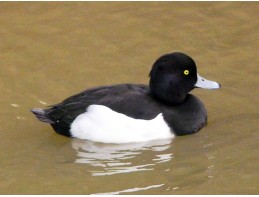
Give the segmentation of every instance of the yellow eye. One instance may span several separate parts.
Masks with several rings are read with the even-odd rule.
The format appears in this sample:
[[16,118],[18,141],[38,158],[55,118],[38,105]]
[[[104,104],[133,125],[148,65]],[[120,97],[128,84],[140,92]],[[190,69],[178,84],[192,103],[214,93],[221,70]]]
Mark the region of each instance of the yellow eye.
[[189,70],[184,70],[184,75],[188,75],[189,74]]

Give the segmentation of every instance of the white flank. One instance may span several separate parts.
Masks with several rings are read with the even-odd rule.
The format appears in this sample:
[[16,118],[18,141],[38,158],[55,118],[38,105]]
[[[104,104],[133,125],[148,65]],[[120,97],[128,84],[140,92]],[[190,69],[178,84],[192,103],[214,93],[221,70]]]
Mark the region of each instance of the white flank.
[[106,143],[121,143],[140,142],[153,140],[157,139],[161,139],[172,138],[174,137],[170,129],[164,120],[161,113],[157,115],[154,119],[149,120],[135,119],[114,111],[107,107],[102,105],[90,105],[85,113],[78,116],[71,125],[70,131],[72,136],[77,138],[90,140],[92,141]]

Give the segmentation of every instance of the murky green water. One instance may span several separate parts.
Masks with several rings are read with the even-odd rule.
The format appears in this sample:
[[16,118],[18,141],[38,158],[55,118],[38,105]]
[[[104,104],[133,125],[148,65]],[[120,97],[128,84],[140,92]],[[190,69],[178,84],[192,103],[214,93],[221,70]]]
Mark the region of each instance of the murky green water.
[[[0,154],[0,194],[98,194],[102,193],[115,194],[259,194],[259,177],[258,90],[258,61],[259,6],[258,2],[137,2],[130,3],[116,2],[54,2],[0,2],[0,101],[1,105],[0,114],[1,131]],[[117,145],[96,143],[68,138],[55,134],[48,125],[38,122],[29,111],[32,107],[42,107],[59,102],[65,98],[84,89],[95,86],[128,82],[137,83],[147,83],[149,70],[155,59],[161,55],[173,51],[182,51],[193,57],[197,62],[199,73],[203,76],[221,83],[223,88],[216,91],[196,90],[192,92],[204,101],[208,111],[208,125],[197,134],[168,140],[134,144]]]

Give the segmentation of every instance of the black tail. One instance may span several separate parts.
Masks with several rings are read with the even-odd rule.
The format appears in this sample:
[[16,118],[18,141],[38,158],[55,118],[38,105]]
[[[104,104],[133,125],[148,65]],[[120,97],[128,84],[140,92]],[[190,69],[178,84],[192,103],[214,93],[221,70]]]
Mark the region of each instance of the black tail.
[[43,109],[37,108],[33,109],[31,111],[40,121],[45,122],[50,124],[54,124],[54,122],[52,120],[48,119],[47,115],[46,117],[46,113]]

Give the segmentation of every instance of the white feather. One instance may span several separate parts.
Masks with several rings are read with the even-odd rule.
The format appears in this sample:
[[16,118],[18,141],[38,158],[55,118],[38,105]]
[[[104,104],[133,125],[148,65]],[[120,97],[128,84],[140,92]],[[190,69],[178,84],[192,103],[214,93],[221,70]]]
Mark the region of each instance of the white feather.
[[114,111],[107,107],[102,105],[90,105],[87,109],[87,111],[76,118],[71,125],[70,131],[72,136],[77,138],[90,140],[93,141],[105,143],[121,143],[140,142],[153,140],[160,139],[173,138],[174,136],[170,129],[164,120],[161,113],[157,115],[154,119],[149,120],[135,119]]

